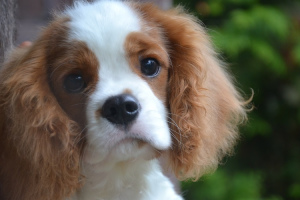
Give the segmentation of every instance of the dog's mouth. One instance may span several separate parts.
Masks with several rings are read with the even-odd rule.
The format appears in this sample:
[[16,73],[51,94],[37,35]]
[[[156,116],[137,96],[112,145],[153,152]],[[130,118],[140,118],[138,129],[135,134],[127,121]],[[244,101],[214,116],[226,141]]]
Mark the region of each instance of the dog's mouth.
[[128,138],[125,138],[116,143],[116,145],[114,146],[116,146],[124,144],[133,146],[137,146],[138,148],[142,148],[143,146],[148,145],[153,146],[150,143],[142,139],[136,138],[126,137]]
[[[133,143],[138,145],[139,148],[144,147],[142,146],[148,145],[152,146],[155,150],[159,151],[163,151],[169,148],[169,145],[162,145],[163,142],[161,138],[157,137],[158,134],[153,132],[156,130],[144,127],[145,124],[137,122],[135,122],[128,126],[119,127],[119,130],[123,133],[124,137],[125,138],[120,141],[125,141],[129,143]],[[170,134],[167,132],[161,132],[161,134]]]
[[145,140],[147,139],[141,138],[131,137],[127,137],[117,142],[115,146],[118,147],[125,149],[128,149],[128,153],[129,152],[133,151],[135,156],[133,157],[142,157],[145,159],[152,159],[160,156],[165,150],[161,149],[159,149],[150,141]]
[[130,127],[127,126],[120,129],[124,136],[116,145],[120,144],[121,143],[125,143],[130,145],[137,146],[140,148],[141,148],[146,145],[149,145],[158,150],[160,150],[159,149],[150,138],[148,138],[146,134],[142,132],[132,132]]

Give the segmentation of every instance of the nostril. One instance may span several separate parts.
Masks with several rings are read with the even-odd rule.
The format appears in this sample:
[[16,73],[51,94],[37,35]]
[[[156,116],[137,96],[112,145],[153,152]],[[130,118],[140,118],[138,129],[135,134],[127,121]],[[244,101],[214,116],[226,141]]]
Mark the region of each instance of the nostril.
[[131,113],[133,113],[138,111],[138,107],[139,107],[137,103],[133,101],[129,101],[131,102],[126,102],[125,107],[126,112]]
[[101,111],[101,115],[109,121],[114,124],[128,125],[131,122],[137,117],[139,113],[140,107],[138,100],[133,96],[129,94],[121,94],[123,95],[114,96],[107,99],[103,106]]

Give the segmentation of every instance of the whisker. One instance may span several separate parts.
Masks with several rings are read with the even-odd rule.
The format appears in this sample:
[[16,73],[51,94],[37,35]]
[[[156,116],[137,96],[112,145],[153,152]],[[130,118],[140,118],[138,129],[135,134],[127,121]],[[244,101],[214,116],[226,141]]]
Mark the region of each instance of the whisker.
[[[178,130],[175,130],[171,128],[170,129],[172,137],[177,141],[180,148],[181,149],[183,148],[182,137],[182,131],[180,127],[178,125],[172,118],[168,116],[167,119],[168,117],[168,121],[166,121],[170,124],[174,125],[177,129]],[[179,135],[179,139],[176,137],[174,133],[177,133],[175,134]]]
[[79,143],[87,136],[82,133],[87,129],[87,126],[85,126],[81,131],[75,138],[75,142],[76,140],[78,145]]
[[179,134],[180,133],[174,130],[170,129],[171,136],[178,142],[181,147],[182,145],[181,137],[178,139],[174,133],[175,133]]
[[166,114],[173,116],[175,116],[186,122],[188,122],[186,119],[179,115],[169,112]]
[[[181,131],[181,129],[177,124],[172,118],[168,116],[167,118],[170,119],[167,121],[174,125],[176,126],[176,127],[179,131],[180,133]],[[170,120],[172,121],[169,121]]]

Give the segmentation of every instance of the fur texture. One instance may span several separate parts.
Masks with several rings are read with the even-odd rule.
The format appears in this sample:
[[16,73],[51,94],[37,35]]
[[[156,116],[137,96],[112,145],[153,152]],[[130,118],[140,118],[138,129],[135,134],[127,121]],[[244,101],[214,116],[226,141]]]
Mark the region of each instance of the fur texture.
[[[183,199],[175,191],[169,179],[164,175],[157,159],[161,156],[167,160],[167,167],[181,180],[198,179],[202,174],[213,171],[224,156],[230,153],[237,138],[237,127],[246,117],[243,100],[235,88],[230,77],[219,60],[204,29],[195,18],[185,13],[181,7],[168,11],[161,11],[153,5],[114,1],[100,1],[92,4],[86,3],[79,3],[56,17],[32,46],[25,49],[18,49],[9,57],[0,74],[0,193],[5,200],[30,199],[56,200],[65,199],[81,200],[108,199],[148,200],[167,199],[178,200]],[[128,125],[117,125],[106,119],[102,111],[110,98],[121,95],[130,95],[138,102],[138,116]],[[84,82],[84,88],[78,92],[67,92],[65,81],[70,74],[80,75]],[[159,64],[159,70],[155,76],[146,76],[142,69],[142,60],[150,58]]]

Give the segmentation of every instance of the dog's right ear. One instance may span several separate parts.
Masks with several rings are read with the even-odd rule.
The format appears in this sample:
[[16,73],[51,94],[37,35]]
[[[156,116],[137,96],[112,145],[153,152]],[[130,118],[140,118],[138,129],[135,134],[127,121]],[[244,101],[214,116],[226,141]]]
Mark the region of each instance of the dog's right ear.
[[55,49],[55,44],[59,44],[59,41],[53,41],[62,39],[66,31],[65,19],[55,21],[45,30],[39,40],[38,40],[29,47],[18,49],[8,60],[1,70],[0,77],[0,156],[0,179],[1,189],[7,199],[21,199],[25,200],[34,199],[56,200],[61,199],[65,199],[79,187],[80,172],[79,171],[79,149],[76,139],[79,133],[77,125],[74,121],[70,120],[60,106],[50,88],[49,81],[47,59],[46,55]]

